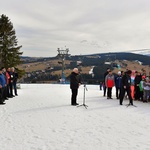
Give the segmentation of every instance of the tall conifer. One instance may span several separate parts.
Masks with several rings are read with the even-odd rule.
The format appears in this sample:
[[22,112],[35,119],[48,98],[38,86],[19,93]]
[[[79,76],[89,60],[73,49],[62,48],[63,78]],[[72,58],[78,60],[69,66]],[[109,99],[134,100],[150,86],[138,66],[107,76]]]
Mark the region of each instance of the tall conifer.
[[9,19],[6,15],[2,14],[0,18],[0,64],[1,68],[2,66],[7,68],[10,67],[15,67],[20,64],[22,63],[20,56],[24,53],[19,51],[22,46],[18,46],[18,42],[15,34],[15,29],[14,31],[13,25]]

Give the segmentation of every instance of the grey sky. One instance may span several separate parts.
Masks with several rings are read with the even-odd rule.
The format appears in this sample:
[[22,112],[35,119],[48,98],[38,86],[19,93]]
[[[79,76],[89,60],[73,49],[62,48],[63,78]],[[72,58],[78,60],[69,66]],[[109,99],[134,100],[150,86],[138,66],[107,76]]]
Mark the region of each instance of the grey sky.
[[150,36],[150,0],[41,0],[6,0],[4,1],[0,0],[1,4],[0,9],[1,14],[4,14],[9,17],[15,28],[18,41],[18,45],[22,45],[23,46],[21,50],[24,56],[36,56],[49,57],[57,55],[57,48],[63,48],[61,49],[69,48],[69,52],[73,55],[86,54],[101,53],[105,52],[124,51],[138,49],[150,49],[150,44],[149,40]]

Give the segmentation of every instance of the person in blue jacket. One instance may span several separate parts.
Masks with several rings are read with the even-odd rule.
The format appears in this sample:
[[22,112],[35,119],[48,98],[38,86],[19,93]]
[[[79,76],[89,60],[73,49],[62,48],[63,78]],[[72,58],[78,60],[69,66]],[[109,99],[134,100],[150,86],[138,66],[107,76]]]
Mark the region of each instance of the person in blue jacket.
[[122,78],[121,71],[118,71],[118,73],[116,77],[115,76],[115,80],[116,94],[116,98],[119,99],[120,98],[120,94],[121,86]]
[[3,92],[6,85],[6,81],[2,71],[2,68],[0,68],[0,103],[1,105],[6,103],[3,102],[5,101],[4,97],[4,93]]

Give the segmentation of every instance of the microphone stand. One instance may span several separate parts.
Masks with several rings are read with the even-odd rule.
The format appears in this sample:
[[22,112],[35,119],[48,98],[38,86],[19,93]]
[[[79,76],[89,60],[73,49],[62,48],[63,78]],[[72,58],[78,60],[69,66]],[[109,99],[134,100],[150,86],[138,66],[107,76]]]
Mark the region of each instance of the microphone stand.
[[84,84],[84,89],[83,100],[83,104],[81,105],[76,106],[78,107],[83,106],[87,109],[88,106],[85,104],[85,90],[88,91],[87,86],[86,88],[86,84]]
[[83,104],[81,105],[76,106],[78,107],[83,106],[87,109],[88,106],[85,104],[85,91],[89,91],[88,90],[86,86],[86,83],[85,83],[82,75],[81,74],[82,68],[81,70],[82,63],[78,65],[78,68],[80,72],[80,75],[84,84],[84,88],[83,99]]

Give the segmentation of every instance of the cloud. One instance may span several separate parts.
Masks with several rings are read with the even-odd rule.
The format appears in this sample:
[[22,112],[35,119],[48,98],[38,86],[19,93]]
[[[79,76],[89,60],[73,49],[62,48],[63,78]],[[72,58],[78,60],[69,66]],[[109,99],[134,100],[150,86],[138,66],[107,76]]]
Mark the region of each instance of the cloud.
[[139,49],[150,48],[149,38],[150,34],[149,30],[150,23],[149,19],[150,13],[149,7],[150,5],[150,1],[146,0],[125,0],[127,1],[113,0],[68,0],[63,1],[55,0],[42,0],[44,1],[30,0],[23,1],[15,0],[6,0],[4,1],[0,0],[3,5],[0,6],[1,14],[4,14],[8,16],[12,22],[14,26],[18,40],[18,44],[23,46],[21,50],[24,52],[23,55],[30,56],[57,56],[57,48],[61,48],[66,46],[69,48],[71,55],[86,54],[115,51],[123,51],[131,49]]

